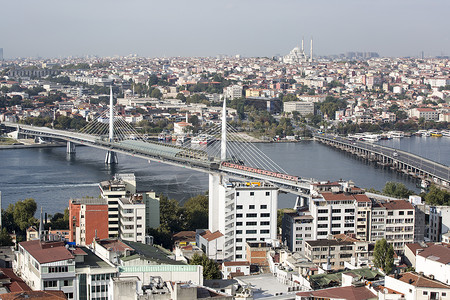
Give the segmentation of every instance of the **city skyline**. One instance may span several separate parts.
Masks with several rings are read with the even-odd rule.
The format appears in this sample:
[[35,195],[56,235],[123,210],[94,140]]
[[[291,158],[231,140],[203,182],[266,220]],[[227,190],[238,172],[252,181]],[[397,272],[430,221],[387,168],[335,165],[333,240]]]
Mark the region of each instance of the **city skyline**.
[[11,29],[4,32],[0,41],[0,47],[4,48],[4,59],[20,57],[59,57],[92,55],[107,56],[136,54],[140,56],[154,57],[235,55],[239,54],[246,57],[285,55],[305,38],[305,48],[309,49],[309,40],[314,37],[314,52],[318,55],[329,55],[343,53],[348,51],[377,52],[382,56],[419,56],[422,50],[426,56],[449,55],[450,38],[444,33],[449,24],[444,13],[450,9],[448,1],[438,0],[422,5],[422,1],[410,1],[400,0],[393,3],[384,0],[373,3],[350,0],[342,2],[327,0],[311,3],[287,0],[280,4],[269,1],[209,1],[154,3],[141,0],[126,3],[100,0],[93,3],[85,1],[75,3],[46,0],[37,2],[16,1],[4,5],[4,11],[10,11],[0,21],[0,26]]

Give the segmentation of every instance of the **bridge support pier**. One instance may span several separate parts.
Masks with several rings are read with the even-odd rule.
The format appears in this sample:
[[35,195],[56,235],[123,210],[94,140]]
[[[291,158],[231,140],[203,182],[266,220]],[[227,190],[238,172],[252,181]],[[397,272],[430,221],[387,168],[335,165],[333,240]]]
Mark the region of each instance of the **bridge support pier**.
[[107,151],[105,159],[105,164],[118,164],[118,160],[117,155],[114,151]]
[[69,154],[74,154],[76,152],[76,148],[74,143],[69,141],[67,143],[66,149],[66,153]]

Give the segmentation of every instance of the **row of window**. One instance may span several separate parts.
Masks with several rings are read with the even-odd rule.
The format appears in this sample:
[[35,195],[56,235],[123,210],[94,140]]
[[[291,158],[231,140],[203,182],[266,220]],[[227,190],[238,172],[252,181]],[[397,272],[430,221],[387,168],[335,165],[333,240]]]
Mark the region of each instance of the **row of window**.
[[48,267],[48,273],[53,273],[68,272],[68,266],[56,266],[52,267]]
[[[258,225],[256,221],[249,221],[251,222],[246,222],[246,226],[254,226]],[[270,225],[270,222],[268,221],[261,221],[260,224],[261,226]],[[242,226],[243,224],[243,222],[236,222],[236,226]]]
[[[246,216],[248,218],[256,218],[258,214],[256,213],[247,213]],[[270,217],[270,213],[260,213],[260,217]],[[239,213],[237,214],[236,215],[237,218],[242,218],[243,216],[243,214],[241,213]]]
[[95,275],[91,275],[91,281],[108,280],[113,277],[111,276],[113,275],[107,274],[99,274]]
[[[254,192],[252,190],[249,194],[250,196],[254,196]],[[270,196],[270,192],[265,192],[266,197],[267,196]],[[240,196],[240,192],[236,192],[236,196]]]
[[[245,233],[248,234],[257,234],[257,230],[246,230]],[[268,234],[270,231],[266,229],[262,229],[261,231],[260,229],[260,234]],[[241,234],[244,232],[241,230],[236,230],[236,234]]]
[[[238,205],[237,204],[236,209],[241,210],[239,209],[243,209],[243,205]],[[267,205],[260,205],[260,209],[267,209]],[[249,205],[249,209],[255,209],[255,205]]]
[[91,292],[107,292],[108,290],[108,285],[101,285],[97,286],[91,286]]

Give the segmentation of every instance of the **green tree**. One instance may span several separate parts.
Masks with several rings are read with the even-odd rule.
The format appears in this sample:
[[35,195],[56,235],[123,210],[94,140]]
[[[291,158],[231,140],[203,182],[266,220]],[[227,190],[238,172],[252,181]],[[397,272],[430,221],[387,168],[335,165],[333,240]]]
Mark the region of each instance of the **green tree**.
[[202,265],[203,267],[203,275],[204,279],[210,280],[213,279],[221,279],[221,273],[219,267],[217,263],[210,259],[204,254],[201,256],[196,253],[192,256],[192,257],[190,261],[190,265]]
[[387,182],[384,187],[383,189],[383,193],[389,196],[395,197],[398,198],[408,198],[409,196],[414,194],[414,192],[410,190],[408,190],[404,184],[395,182]]
[[13,215],[14,222],[19,229],[23,231],[30,226],[36,224],[37,220],[34,217],[37,207],[37,205],[34,199],[29,198],[22,201],[18,201],[14,206]]
[[186,201],[184,205],[185,219],[186,224],[184,230],[194,230],[208,227],[208,219],[209,199],[207,195],[197,195],[199,196],[192,197]]
[[424,198],[426,203],[430,205],[444,205],[449,206],[450,204],[450,192],[443,190],[440,189],[434,185],[432,185],[429,190],[429,191],[425,196]]
[[152,90],[151,95],[152,98],[156,98],[160,99],[162,96],[162,95],[161,91],[157,88],[156,88]]
[[375,267],[380,268],[387,274],[388,274],[392,271],[394,263],[394,250],[392,245],[387,243],[386,239],[382,238],[384,239],[379,240],[375,243],[374,252],[373,256],[374,256],[373,262],[374,262]]
[[11,237],[8,232],[6,228],[4,227],[0,232],[0,246],[13,246],[14,244]]

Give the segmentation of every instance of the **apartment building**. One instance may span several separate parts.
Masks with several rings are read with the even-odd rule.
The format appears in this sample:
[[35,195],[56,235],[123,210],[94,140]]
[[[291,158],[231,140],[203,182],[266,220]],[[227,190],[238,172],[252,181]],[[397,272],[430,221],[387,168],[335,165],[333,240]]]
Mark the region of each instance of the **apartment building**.
[[315,264],[323,266],[325,270],[334,269],[343,269],[345,261],[350,263],[351,257],[355,255],[355,244],[350,241],[346,241],[331,239],[320,239],[322,240],[306,241],[305,244],[305,256]]
[[132,194],[136,193],[136,180],[134,174],[116,174],[113,180],[104,181],[99,184],[99,186],[101,193],[101,197],[107,201],[108,207],[108,233],[110,238],[117,237],[119,236],[119,199],[123,197],[128,197]]
[[144,241],[146,228],[157,228],[160,223],[160,214],[159,199],[153,191],[149,192],[136,192],[136,180],[134,174],[116,174],[113,180],[104,181],[99,184],[102,198],[106,200],[108,208],[108,238],[120,237],[126,240],[135,241]]
[[409,115],[410,117],[423,118],[428,121],[429,120],[435,120],[435,121],[439,119],[439,113],[435,110],[431,108],[414,108],[409,110]]
[[126,240],[131,241],[145,243],[146,221],[146,209],[142,194],[141,195],[135,194],[133,196],[120,198],[118,202],[119,206],[118,210],[119,212],[119,235],[122,240]]
[[243,94],[243,87],[239,85],[234,85],[224,88],[224,95],[227,99],[231,99],[232,100],[241,98]]
[[309,240],[316,240],[316,231],[313,230],[313,225],[314,219],[311,215],[309,211],[295,211],[297,212],[285,213],[282,220],[282,242],[287,246],[290,251],[297,252],[301,252],[305,251],[305,242]]
[[71,199],[69,205],[69,241],[74,242],[78,245],[90,245],[95,237],[103,239],[108,237],[108,207],[106,199],[86,198],[82,199]]
[[76,278],[75,263],[75,257],[73,253],[65,247],[64,242],[58,241],[49,241],[34,240],[18,243],[18,249],[13,265],[14,272],[33,290],[63,291],[68,299],[78,299],[74,282]]
[[271,184],[264,182],[248,182],[232,181],[227,178],[216,175],[210,175],[209,208],[209,230],[212,232],[220,231],[225,237],[224,246],[224,260],[246,260],[246,252],[245,248],[246,242],[259,241],[271,242],[277,238],[277,220],[278,188]]
[[379,239],[385,238],[387,242],[393,245],[394,249],[397,253],[403,253],[405,244],[414,242],[415,224],[415,208],[411,203],[405,200],[388,200],[384,201],[373,201],[372,206],[372,216],[371,237],[371,241],[375,241]]
[[283,107],[285,112],[291,112],[291,113],[295,111],[299,113],[300,115],[304,116],[310,114],[314,114],[314,103],[310,102],[293,101],[291,102],[285,102]]

